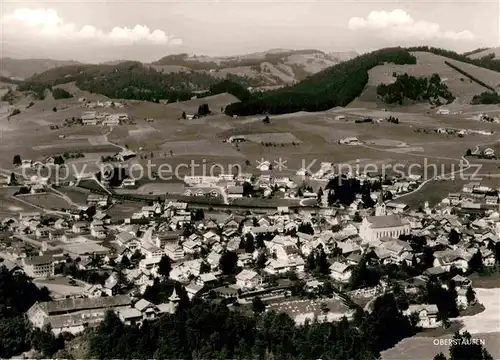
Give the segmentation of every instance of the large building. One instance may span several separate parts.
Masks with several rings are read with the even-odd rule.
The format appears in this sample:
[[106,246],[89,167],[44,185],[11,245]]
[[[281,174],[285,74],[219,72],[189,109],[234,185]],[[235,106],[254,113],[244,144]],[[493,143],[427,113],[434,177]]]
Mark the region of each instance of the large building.
[[114,296],[78,299],[71,298],[45,302],[36,302],[27,312],[28,318],[34,327],[42,329],[45,325],[50,324],[52,331],[56,335],[63,332],[68,332],[73,334],[77,334],[83,331],[87,326],[96,326],[104,319],[105,313],[109,310],[117,311],[130,308],[132,304],[132,299],[127,295],[122,295],[118,296]]
[[55,263],[53,257],[49,255],[44,255],[38,256],[27,257],[23,259],[23,268],[25,273],[29,276],[33,278],[40,278],[54,276],[55,272]]
[[411,226],[409,222],[400,218],[398,215],[382,215],[380,216],[369,216],[363,219],[359,233],[360,237],[366,242],[370,242],[378,240],[384,237],[400,238],[398,237],[403,234],[407,235],[410,234]]

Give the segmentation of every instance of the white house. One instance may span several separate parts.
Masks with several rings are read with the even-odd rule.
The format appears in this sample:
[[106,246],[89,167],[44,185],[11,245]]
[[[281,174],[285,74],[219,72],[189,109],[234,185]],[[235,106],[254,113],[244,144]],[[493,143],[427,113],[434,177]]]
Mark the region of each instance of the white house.
[[244,269],[240,273],[236,275],[236,284],[240,289],[245,290],[252,290],[256,288],[257,286],[261,285],[263,281],[261,276],[257,273],[255,271],[251,270]]
[[418,316],[419,320],[417,324],[418,327],[427,328],[436,328],[440,326],[440,321],[437,320],[438,310],[437,306],[434,304],[419,304],[417,305],[409,305],[408,309],[403,312],[404,315],[409,316],[415,312]]
[[348,282],[351,276],[351,270],[349,265],[338,262],[334,262],[330,267],[330,272],[331,270],[330,276],[336,281],[343,283]]

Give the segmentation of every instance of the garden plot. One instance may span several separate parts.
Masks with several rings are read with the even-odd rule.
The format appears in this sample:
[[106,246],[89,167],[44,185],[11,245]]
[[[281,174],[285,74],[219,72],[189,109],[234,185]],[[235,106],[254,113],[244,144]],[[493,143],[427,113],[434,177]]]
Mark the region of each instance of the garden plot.
[[297,138],[293,134],[289,132],[283,133],[271,133],[249,134],[245,134],[243,135],[247,140],[258,143],[264,143],[283,144],[302,143],[302,141]]

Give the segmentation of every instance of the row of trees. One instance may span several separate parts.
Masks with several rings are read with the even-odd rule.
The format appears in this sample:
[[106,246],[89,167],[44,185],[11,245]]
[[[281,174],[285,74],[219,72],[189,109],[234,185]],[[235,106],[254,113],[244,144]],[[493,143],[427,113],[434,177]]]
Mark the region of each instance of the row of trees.
[[500,104],[500,96],[498,93],[489,91],[488,92],[484,92],[478,95],[474,95],[471,101],[472,106],[473,105],[484,104]]

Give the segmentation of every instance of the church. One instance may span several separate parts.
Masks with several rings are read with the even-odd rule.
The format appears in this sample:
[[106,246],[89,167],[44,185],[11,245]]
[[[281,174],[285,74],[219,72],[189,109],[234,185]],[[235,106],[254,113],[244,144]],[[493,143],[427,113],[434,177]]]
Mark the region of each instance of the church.
[[386,208],[383,198],[383,192],[381,191],[375,211],[375,216],[369,216],[363,219],[359,233],[364,242],[370,242],[378,240],[384,237],[399,238],[399,236],[404,234],[406,235],[410,234],[411,227],[409,222],[400,218],[398,215],[387,215]]

